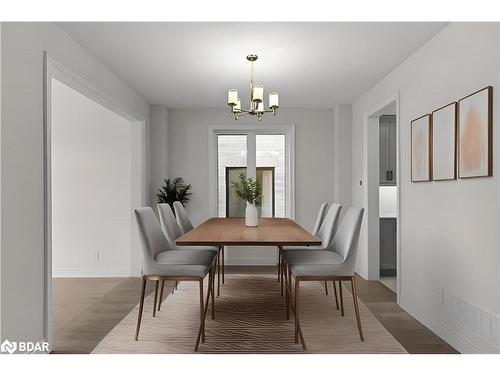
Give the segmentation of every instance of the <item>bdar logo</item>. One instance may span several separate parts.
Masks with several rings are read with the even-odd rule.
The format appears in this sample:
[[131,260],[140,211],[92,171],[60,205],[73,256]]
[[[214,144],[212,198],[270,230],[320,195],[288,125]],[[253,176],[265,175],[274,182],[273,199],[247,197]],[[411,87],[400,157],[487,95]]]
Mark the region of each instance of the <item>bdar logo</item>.
[[5,340],[0,346],[0,351],[4,353],[8,353],[11,354],[15,352],[17,348],[17,343],[15,342],[10,342],[9,340]]

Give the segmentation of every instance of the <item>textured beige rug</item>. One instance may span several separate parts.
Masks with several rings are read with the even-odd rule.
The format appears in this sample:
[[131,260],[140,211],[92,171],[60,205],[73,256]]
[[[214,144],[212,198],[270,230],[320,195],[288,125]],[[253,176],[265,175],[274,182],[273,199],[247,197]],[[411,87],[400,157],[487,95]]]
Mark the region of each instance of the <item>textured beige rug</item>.
[[[330,295],[326,296],[322,284],[315,282],[304,282],[301,286],[301,327],[307,347],[307,351],[302,350],[300,344],[294,344],[293,314],[290,320],[286,320],[284,298],[280,296],[279,286],[274,275],[265,274],[251,275],[239,275],[231,274],[226,276],[226,283],[221,288],[221,296],[216,299],[215,320],[210,319],[210,309],[207,315],[206,328],[206,342],[200,344],[199,353],[407,353],[398,342],[367,309],[364,304],[360,303],[361,318],[365,341],[361,342],[358,334],[350,289],[344,286],[344,295],[345,317],[341,316],[340,311],[336,309],[331,283],[329,285]],[[138,306],[126,317],[98,344],[92,353],[193,353],[199,322],[199,296],[197,283],[191,282],[179,283],[179,289],[165,299],[162,305],[162,310],[153,319],[152,314],[153,295],[146,297],[139,341],[133,341],[138,310]]]

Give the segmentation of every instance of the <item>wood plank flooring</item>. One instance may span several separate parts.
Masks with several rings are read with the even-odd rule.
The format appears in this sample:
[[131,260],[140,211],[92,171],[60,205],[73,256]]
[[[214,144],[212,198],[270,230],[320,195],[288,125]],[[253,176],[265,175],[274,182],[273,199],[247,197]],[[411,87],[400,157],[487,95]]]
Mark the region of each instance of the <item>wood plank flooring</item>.
[[[139,278],[54,278],[53,283],[54,353],[90,353],[101,340],[135,307],[138,302],[140,283]],[[372,313],[382,324],[401,344],[409,353],[428,354],[434,354],[457,353],[454,349],[417,321],[396,304],[396,296],[392,291],[377,281],[367,281],[358,277],[358,292],[360,298]],[[227,267],[227,272],[242,273],[270,273],[275,272],[275,267],[236,267]],[[149,283],[148,294],[153,291],[153,283]],[[167,290],[171,290],[174,283],[169,283]]]

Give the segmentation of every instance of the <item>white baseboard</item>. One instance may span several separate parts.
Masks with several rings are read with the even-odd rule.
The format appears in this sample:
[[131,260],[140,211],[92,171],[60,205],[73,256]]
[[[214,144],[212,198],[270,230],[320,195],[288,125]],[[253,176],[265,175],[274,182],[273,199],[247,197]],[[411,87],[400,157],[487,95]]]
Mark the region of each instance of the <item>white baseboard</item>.
[[414,304],[408,299],[399,294],[399,305],[416,319],[461,353],[479,353],[483,354],[490,353],[500,353],[500,348],[496,347],[480,337],[460,327],[452,321],[446,321],[429,312],[425,311],[420,307]]
[[82,268],[77,267],[73,268],[56,268],[52,270],[52,276],[56,278],[63,277],[131,277],[131,272],[130,268],[126,267],[102,268]]

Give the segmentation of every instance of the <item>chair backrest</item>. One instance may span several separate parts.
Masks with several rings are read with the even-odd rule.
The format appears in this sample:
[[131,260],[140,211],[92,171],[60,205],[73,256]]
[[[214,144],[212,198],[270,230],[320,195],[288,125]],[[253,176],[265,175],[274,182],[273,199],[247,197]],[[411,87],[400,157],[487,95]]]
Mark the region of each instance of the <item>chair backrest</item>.
[[338,204],[331,204],[326,214],[322,224],[318,230],[317,237],[321,239],[323,248],[328,248],[330,244],[337,229],[340,213],[342,206]]
[[161,228],[169,244],[169,249],[177,249],[175,241],[183,234],[181,229],[179,226],[171,208],[169,204],[162,203],[157,205],[158,210],[160,219]]
[[151,207],[142,207],[134,210],[136,220],[141,241],[145,263],[152,260],[161,252],[168,250],[169,246],[168,242],[160,226],[153,210]]
[[177,222],[183,233],[186,233],[194,228],[185,209],[181,202],[177,201],[176,200],[173,204],[174,209]]
[[343,256],[344,260],[344,265],[350,269],[349,272],[354,271],[361,225],[364,213],[364,208],[350,207],[347,211],[333,239],[331,249]]
[[312,233],[315,237],[317,235],[320,228],[323,222],[327,210],[328,204],[329,203],[325,202],[321,204],[316,220]]

